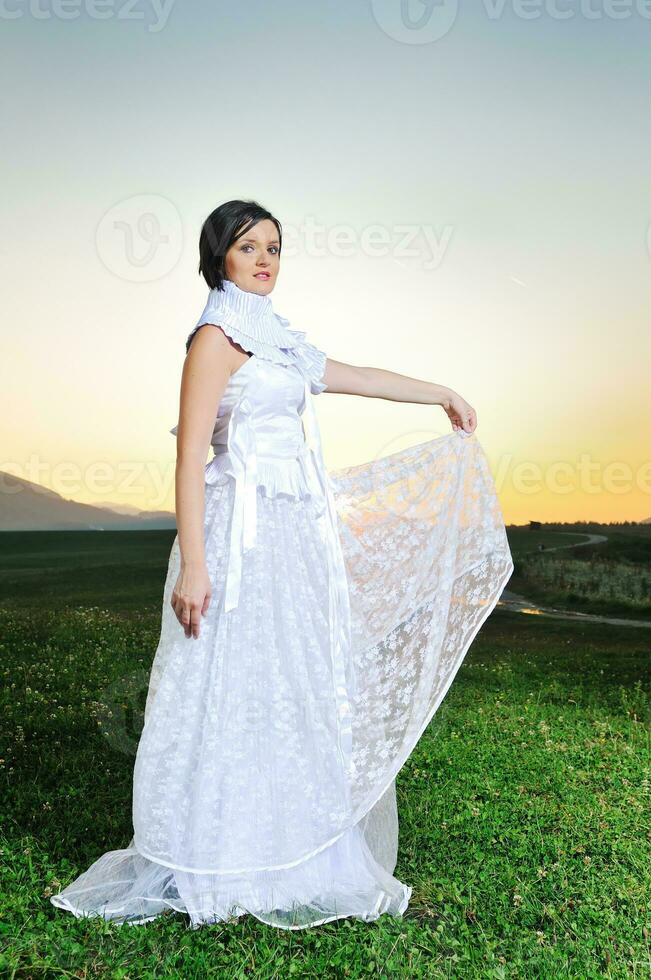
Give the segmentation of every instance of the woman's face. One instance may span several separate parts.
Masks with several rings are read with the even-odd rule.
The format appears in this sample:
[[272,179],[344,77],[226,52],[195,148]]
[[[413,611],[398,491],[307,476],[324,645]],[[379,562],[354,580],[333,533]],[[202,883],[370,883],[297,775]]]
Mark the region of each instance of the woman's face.
[[226,277],[242,289],[264,295],[269,293],[273,290],[279,270],[280,257],[279,253],[280,245],[276,225],[269,219],[265,219],[250,227],[228,250],[225,257],[225,269]]

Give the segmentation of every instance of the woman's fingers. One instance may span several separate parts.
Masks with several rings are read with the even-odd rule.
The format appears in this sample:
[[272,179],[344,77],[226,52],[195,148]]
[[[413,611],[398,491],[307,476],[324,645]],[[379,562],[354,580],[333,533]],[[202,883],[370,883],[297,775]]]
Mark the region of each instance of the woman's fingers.
[[186,638],[192,637],[197,638],[200,634],[200,623],[201,617],[207,611],[210,597],[209,592],[204,598],[203,603],[181,598],[174,590],[170,602],[170,603],[180,624],[183,626]]
[[184,628],[186,638],[193,636],[198,636],[198,608],[196,603],[186,601],[183,606],[181,618],[181,622]]

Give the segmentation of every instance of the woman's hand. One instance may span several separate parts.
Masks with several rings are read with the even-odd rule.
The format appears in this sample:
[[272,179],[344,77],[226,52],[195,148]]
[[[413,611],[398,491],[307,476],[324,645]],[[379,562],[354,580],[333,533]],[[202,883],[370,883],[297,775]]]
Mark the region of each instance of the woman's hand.
[[182,564],[170,601],[178,620],[184,627],[186,638],[198,638],[200,629],[200,617],[207,613],[212,593],[212,587],[205,563],[197,565]]
[[452,427],[454,431],[462,430],[470,434],[476,429],[477,423],[477,419],[475,411],[470,404],[463,399],[459,394],[450,389],[449,396],[442,402],[442,406],[452,423]]

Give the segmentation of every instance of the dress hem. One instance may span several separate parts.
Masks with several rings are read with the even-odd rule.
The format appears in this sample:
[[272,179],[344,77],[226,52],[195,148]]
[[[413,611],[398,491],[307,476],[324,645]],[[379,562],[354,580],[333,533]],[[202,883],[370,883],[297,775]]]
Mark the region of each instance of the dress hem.
[[[382,890],[372,911],[362,914],[351,912],[332,915],[304,924],[281,924],[277,922],[271,922],[261,914],[237,905],[233,907],[240,911],[232,911],[225,917],[208,922],[192,922],[190,928],[196,929],[210,925],[216,925],[237,919],[244,915],[251,915],[263,924],[294,931],[318,926],[344,918],[354,918],[366,922],[374,921],[389,910],[392,897],[388,892]],[[187,916],[192,916],[187,908],[175,905],[168,899],[156,898],[168,908],[148,916],[130,919],[126,918],[121,920],[108,918],[106,914],[111,909],[104,909],[100,912],[90,912],[82,911],[66,899],[53,895],[50,899],[51,904],[71,913],[78,919],[100,918],[118,926],[128,925],[132,926],[145,925],[158,919],[167,912],[174,912]],[[404,885],[403,897],[397,909],[392,913],[392,917],[402,917],[408,907],[413,891],[412,886]],[[138,897],[142,900],[148,900],[144,897]]]

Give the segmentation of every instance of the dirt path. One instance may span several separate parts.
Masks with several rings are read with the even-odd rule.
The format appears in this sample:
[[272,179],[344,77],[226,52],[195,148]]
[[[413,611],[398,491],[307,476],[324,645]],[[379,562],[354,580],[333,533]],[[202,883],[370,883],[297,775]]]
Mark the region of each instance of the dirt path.
[[[539,553],[546,553],[553,551],[564,549],[574,548],[591,544],[602,543],[607,541],[608,537],[602,534],[586,533],[585,536],[586,540],[549,547],[545,546],[544,551]],[[578,532],[549,532],[552,533],[557,533],[561,534],[566,533],[580,533]]]
[[507,589],[504,589],[498,603],[499,607],[508,609],[525,614],[570,620],[644,628],[651,628],[651,621],[626,619],[558,609],[554,607],[548,607],[540,606],[522,596]]

